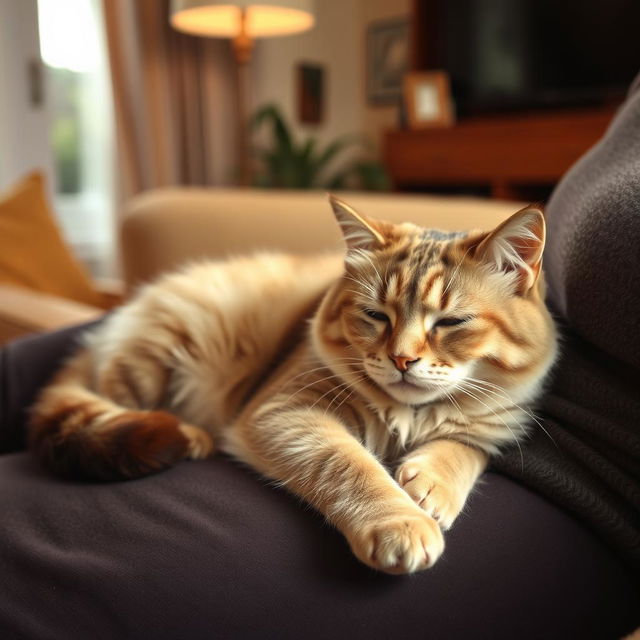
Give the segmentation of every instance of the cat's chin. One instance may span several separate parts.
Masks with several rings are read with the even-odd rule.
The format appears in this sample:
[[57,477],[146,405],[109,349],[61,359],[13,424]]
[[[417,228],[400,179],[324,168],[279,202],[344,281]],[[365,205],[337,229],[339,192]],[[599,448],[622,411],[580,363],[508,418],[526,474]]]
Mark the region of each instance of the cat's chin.
[[445,385],[441,383],[433,383],[426,386],[418,385],[406,380],[400,380],[400,381],[383,385],[383,387],[388,394],[396,400],[405,404],[416,405],[425,404],[436,400],[444,396],[449,385]]

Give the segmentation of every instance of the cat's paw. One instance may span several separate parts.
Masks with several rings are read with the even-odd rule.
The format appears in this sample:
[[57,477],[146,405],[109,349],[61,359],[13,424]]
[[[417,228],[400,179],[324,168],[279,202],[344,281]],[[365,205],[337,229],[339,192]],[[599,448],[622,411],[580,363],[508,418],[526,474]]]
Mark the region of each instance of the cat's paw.
[[387,519],[381,518],[380,522],[360,528],[356,534],[348,537],[354,554],[365,564],[375,569],[391,574],[401,574],[410,573],[432,567],[444,549],[444,540],[438,524],[431,518],[418,511],[411,510],[406,513]]
[[188,442],[187,449],[187,457],[194,460],[203,459],[208,457],[214,452],[214,444],[211,435],[202,429],[185,423],[181,423],[179,429]]
[[462,509],[464,502],[455,490],[444,483],[430,473],[428,467],[418,458],[417,460],[409,460],[401,465],[396,472],[396,479],[398,483],[424,512],[437,521],[444,530],[449,529]]

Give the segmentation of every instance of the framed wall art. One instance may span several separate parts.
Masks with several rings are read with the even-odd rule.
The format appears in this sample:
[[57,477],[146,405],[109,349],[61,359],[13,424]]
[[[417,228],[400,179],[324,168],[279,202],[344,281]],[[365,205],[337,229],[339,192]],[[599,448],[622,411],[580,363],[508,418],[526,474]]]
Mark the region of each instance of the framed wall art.
[[325,71],[323,66],[317,64],[307,63],[299,63],[296,67],[296,77],[298,109],[298,118],[301,123],[308,124],[321,124],[324,116],[325,86]]
[[373,105],[396,104],[400,102],[402,95],[402,86],[403,78],[408,69],[409,61],[409,21],[405,18],[373,22],[367,32],[366,72],[367,82],[367,94],[368,102]]

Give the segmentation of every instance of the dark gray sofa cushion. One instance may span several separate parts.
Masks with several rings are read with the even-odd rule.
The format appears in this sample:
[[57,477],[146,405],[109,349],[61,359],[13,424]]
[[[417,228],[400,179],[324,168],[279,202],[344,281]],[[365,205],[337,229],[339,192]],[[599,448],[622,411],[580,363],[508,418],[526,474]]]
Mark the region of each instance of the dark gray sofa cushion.
[[[640,572],[640,75],[603,139],[572,168],[557,186],[546,210],[548,238],[543,262],[549,286],[549,303],[563,326],[562,354],[548,392],[539,407],[546,433],[536,426],[533,438],[524,449],[524,465],[516,451],[496,461],[494,467],[534,489],[581,518]],[[549,153],[553,153],[553,141],[549,140]]]

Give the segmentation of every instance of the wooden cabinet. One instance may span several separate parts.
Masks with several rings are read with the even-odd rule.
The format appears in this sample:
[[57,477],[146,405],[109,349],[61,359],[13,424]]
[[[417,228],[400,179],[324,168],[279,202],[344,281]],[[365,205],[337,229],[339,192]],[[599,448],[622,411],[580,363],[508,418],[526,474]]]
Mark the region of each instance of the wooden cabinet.
[[[547,193],[576,160],[599,140],[623,98],[622,94],[605,97],[611,101],[606,105],[577,108],[548,108],[536,110],[491,112],[486,108],[467,106],[464,116],[452,127],[415,130],[393,130],[385,133],[383,144],[384,159],[396,188],[427,190],[431,188],[458,190],[470,188],[501,198],[530,199],[529,193]],[[447,32],[442,26],[448,24],[452,14],[450,0],[412,0],[410,56],[410,66],[413,71],[446,69],[453,50],[446,42]],[[473,57],[469,47],[474,38],[470,35],[456,42],[454,62]],[[503,15],[493,7],[496,17]]]
[[519,199],[531,186],[552,187],[572,164],[601,137],[614,113],[613,107],[602,108],[502,115],[468,118],[449,128],[418,130],[395,130],[387,132],[384,139],[384,160],[397,189],[439,187],[488,187],[494,198]]

